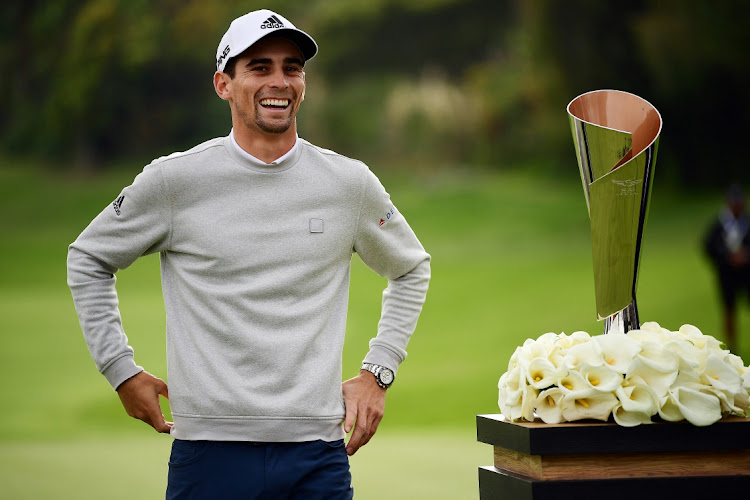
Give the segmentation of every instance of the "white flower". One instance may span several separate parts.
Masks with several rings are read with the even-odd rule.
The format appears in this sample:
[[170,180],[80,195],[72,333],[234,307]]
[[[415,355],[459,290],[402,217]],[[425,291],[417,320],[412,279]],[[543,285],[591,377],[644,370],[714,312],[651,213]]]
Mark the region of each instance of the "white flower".
[[535,358],[530,363],[527,370],[527,380],[530,385],[537,389],[545,389],[553,385],[558,379],[558,371],[554,365],[549,360],[541,358]]
[[742,402],[741,398],[736,398],[728,395],[723,391],[719,390],[714,387],[706,386],[702,386],[696,389],[703,393],[716,397],[720,404],[720,409],[722,413],[730,413],[743,414],[743,408],[735,403],[738,401]]
[[742,359],[738,356],[731,353],[727,353],[725,359],[731,366],[735,368],[740,376],[744,374],[747,369],[748,368],[744,367]]
[[554,387],[541,392],[536,399],[534,403],[536,413],[545,423],[552,424],[559,423],[563,421],[561,402],[563,395],[562,391],[558,387]]
[[750,368],[744,366],[742,359],[722,349],[719,341],[690,325],[683,325],[679,331],[672,332],[652,321],[626,334],[611,334],[594,337],[581,331],[570,334],[545,333],[536,340],[529,339],[516,349],[508,363],[508,369],[500,378],[498,384],[498,404],[504,416],[511,421],[523,419],[531,421],[537,416],[547,423],[590,419],[607,420],[611,414],[616,423],[622,426],[633,426],[650,423],[655,414],[668,421],[687,420],[697,426],[709,425],[727,414],[744,415],[750,407]]
[[685,419],[682,413],[671,394],[666,394],[661,398],[658,412],[660,417],[664,420],[671,422],[677,422]]
[[701,377],[698,371],[680,370],[677,377],[670,387],[674,388],[680,386],[701,386]]
[[745,415],[750,407],[750,390],[744,390],[739,393],[734,399],[734,406],[740,409],[739,411],[733,410],[737,413],[741,415]]
[[635,358],[654,370],[664,373],[669,373],[676,372],[679,368],[680,364],[680,360],[677,354],[665,348],[665,344],[651,341],[641,341],[642,348],[640,352]]
[[559,348],[555,347],[548,355],[548,359],[553,365],[558,372],[563,371],[564,372],[567,368],[565,367],[564,354],[566,350]]
[[687,324],[680,327],[679,332],[689,341],[699,349],[717,350],[721,352],[721,343],[712,336],[704,335],[699,329],[692,325]]
[[623,375],[614,370],[605,364],[594,366],[584,362],[579,368],[580,373],[584,380],[588,383],[589,387],[601,392],[612,392],[622,385],[623,381]]
[[618,387],[615,392],[623,410],[630,412],[638,412],[653,415],[657,413],[658,409],[658,401],[654,394],[648,386],[642,383],[636,383],[632,385]]
[[622,405],[618,403],[612,410],[612,414],[615,421],[618,425],[626,427],[633,427],[642,424],[648,424],[653,423],[651,419],[651,414],[639,412],[628,411],[624,409]]
[[527,369],[532,360],[538,358],[547,359],[547,353],[546,346],[539,342],[529,339],[524,342],[523,346],[517,349],[517,356],[516,361],[517,365]]
[[498,385],[499,391],[498,404],[503,415],[512,421],[518,420],[521,416],[521,407],[522,399],[526,385],[526,378],[519,366],[503,374],[500,379]]
[[601,349],[598,343],[594,342],[584,342],[571,346],[564,355],[564,360],[565,364],[568,368],[573,369],[584,363],[590,365],[600,365],[604,363]]
[[703,337],[703,333],[699,329],[693,325],[685,324],[680,327],[678,331],[682,334],[686,336]]
[[498,387],[504,390],[505,399],[511,404],[515,404],[519,402],[526,384],[526,379],[523,370],[519,367],[517,367],[512,370],[507,372],[502,375],[498,384]]
[[618,403],[613,410],[613,415],[615,422],[622,426],[630,427],[642,424],[652,423],[651,416],[657,414],[659,407],[658,402],[652,390],[644,383],[640,381],[625,386],[621,386],[616,389],[615,393],[618,399]]
[[499,393],[498,402],[502,414],[511,421],[515,421],[523,418],[530,421],[533,420],[533,404],[538,392],[534,388],[527,385],[527,378],[524,371],[520,367],[516,367],[512,371],[504,373],[501,377],[498,384]]
[[653,360],[647,362],[644,357],[638,355],[631,366],[631,370],[625,375],[631,386],[641,382],[650,387],[657,398],[663,397],[667,392],[672,384],[676,379],[678,375],[678,370],[676,369],[670,372],[666,372],[655,369]]
[[641,331],[656,333],[660,333],[662,330],[661,326],[656,322],[652,321],[653,322],[646,322],[641,325],[640,328]]
[[570,346],[573,346],[590,341],[591,337],[587,332],[583,331],[576,331],[569,336]]
[[719,400],[717,398],[687,387],[678,387],[674,390],[669,392],[669,396],[674,405],[677,407],[684,418],[694,425],[699,426],[706,426],[718,421],[721,417],[721,412]]
[[568,349],[572,347],[581,343],[587,342],[591,339],[590,335],[586,332],[581,331],[577,331],[569,336],[563,333],[558,336],[556,343],[560,348],[564,349]]
[[729,363],[724,361],[720,355],[713,352],[707,358],[704,374],[709,384],[718,390],[725,392],[733,397],[738,394],[742,389],[742,380],[736,369]]
[[607,421],[613,409],[618,402],[617,398],[611,393],[605,393],[591,389],[587,392],[569,393],[564,395],[560,403],[562,407],[562,415],[565,420],[571,421],[585,419],[594,419]]
[[518,354],[521,348],[517,347],[514,352],[511,356],[509,360],[506,372],[510,371],[518,366],[517,360],[518,356]]
[[678,356],[680,372],[701,370],[705,364],[708,352],[700,349],[693,344],[681,336],[674,336],[664,344],[664,348]]
[[548,346],[548,360],[558,369],[563,369],[565,364],[564,361],[564,356],[569,346],[568,345],[567,337],[564,333],[559,335],[554,343]]
[[534,421],[534,403],[538,397],[539,391],[530,386],[526,386],[523,397],[520,416],[524,419],[528,421]]
[[553,332],[549,332],[540,336],[537,340],[537,342],[541,343],[548,347],[548,351],[553,346],[554,346],[558,339],[559,335]]
[[571,395],[574,396],[581,394],[586,394],[593,391],[592,387],[578,371],[570,370],[562,377],[560,379],[557,385],[565,396]]
[[614,333],[598,336],[593,339],[600,347],[604,362],[608,364],[611,368],[622,374],[626,374],[634,358],[642,349],[640,343],[626,334]]

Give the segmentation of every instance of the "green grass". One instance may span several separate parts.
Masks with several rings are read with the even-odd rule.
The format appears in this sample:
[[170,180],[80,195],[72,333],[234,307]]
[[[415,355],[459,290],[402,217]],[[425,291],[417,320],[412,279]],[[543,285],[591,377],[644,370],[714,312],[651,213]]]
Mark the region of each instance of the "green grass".
[[[166,485],[170,441],[168,437],[146,432],[138,436],[125,437],[116,435],[47,441],[20,442],[0,444],[0,482],[3,486],[0,498],[19,500],[62,499],[99,499],[118,500],[163,498]],[[378,437],[350,459],[355,497],[359,500],[445,498],[456,500],[477,498],[477,467],[492,463],[492,448],[475,442],[475,433],[460,431],[426,432],[413,429],[406,431],[383,430]]]
[[[424,311],[395,385],[389,393],[385,418],[375,439],[352,460],[357,498],[476,498],[476,466],[491,463],[491,450],[475,443],[474,420],[477,413],[497,413],[497,383],[514,348],[526,339],[550,331],[601,333],[602,324],[595,321],[589,225],[577,170],[573,168],[565,181],[520,170],[491,173],[457,169],[411,175],[387,173],[381,175],[400,211],[405,214],[433,258],[433,278]],[[0,319],[0,401],[0,483],[9,498],[159,498],[164,490],[168,440],[125,415],[115,394],[98,373],[86,350],[65,280],[65,249],[99,210],[109,204],[137,172],[120,171],[93,178],[77,178],[8,162],[0,166]],[[719,197],[709,194],[687,196],[660,185],[657,171],[642,257],[638,296],[641,320],[655,320],[672,330],[688,322],[721,339],[713,277],[699,247],[701,233],[718,208]],[[135,349],[137,362],[156,374],[165,377],[164,313],[156,256],[143,259],[117,276],[125,328]],[[354,375],[375,331],[384,281],[354,258],[348,331],[344,354],[345,377]],[[744,334],[741,356],[750,359],[750,339]],[[740,318],[741,331],[749,329],[750,316],[745,308]]]

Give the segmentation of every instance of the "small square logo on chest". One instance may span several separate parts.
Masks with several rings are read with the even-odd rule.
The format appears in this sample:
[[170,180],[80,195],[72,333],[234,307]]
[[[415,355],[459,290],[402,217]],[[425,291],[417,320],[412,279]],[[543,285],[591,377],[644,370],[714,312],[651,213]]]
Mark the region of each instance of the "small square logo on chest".
[[311,218],[309,222],[309,227],[310,233],[323,233],[323,219],[313,218]]

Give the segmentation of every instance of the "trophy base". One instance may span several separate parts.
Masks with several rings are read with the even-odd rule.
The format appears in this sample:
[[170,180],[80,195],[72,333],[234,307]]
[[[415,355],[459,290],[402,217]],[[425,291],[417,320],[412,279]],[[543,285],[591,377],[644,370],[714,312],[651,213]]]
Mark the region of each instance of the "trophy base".
[[640,328],[636,300],[635,299],[624,309],[606,318],[605,319],[604,334],[613,333],[627,333],[628,331],[635,330]]
[[476,416],[477,441],[494,446],[494,464],[478,468],[480,500],[544,500],[605,498],[609,500],[629,500],[641,498],[717,498],[724,491],[747,491],[750,486],[750,419],[741,417],[727,417],[709,426],[696,427],[686,422],[661,422],[633,427],[623,427],[613,423],[587,421],[546,424],[542,422],[508,422],[501,414]]

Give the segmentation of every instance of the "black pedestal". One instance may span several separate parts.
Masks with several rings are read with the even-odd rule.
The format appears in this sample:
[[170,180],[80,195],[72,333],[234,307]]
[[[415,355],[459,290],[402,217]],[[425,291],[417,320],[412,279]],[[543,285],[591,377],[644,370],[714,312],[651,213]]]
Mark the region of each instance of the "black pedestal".
[[558,424],[545,424],[541,422],[508,422],[500,415],[478,415],[477,420],[477,440],[494,446],[494,466],[479,467],[480,498],[504,500],[590,498],[642,500],[654,497],[661,500],[703,498],[750,491],[750,419],[735,417],[725,419],[707,427],[696,427],[686,422],[674,423],[658,423],[628,428],[611,423],[581,422]]

